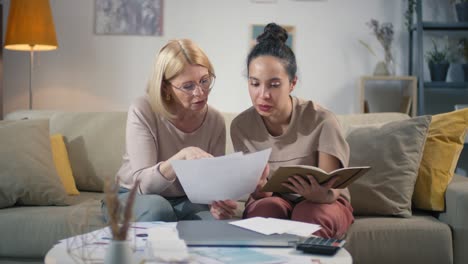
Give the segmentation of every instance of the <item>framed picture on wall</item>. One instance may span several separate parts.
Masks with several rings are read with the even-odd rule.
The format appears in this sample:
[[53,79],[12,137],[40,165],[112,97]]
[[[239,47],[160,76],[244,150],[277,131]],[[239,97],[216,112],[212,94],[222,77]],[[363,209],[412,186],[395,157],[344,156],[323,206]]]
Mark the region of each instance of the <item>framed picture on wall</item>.
[[159,36],[163,35],[163,0],[95,0],[95,24],[94,26],[95,34],[102,35],[136,35]]
[[[264,32],[264,28],[267,24],[255,24],[251,26],[250,49],[251,48],[256,44],[256,38]],[[295,32],[295,27],[290,25],[279,25],[281,26],[286,29],[286,30],[288,34],[288,38],[286,42],[286,43],[294,52]]]

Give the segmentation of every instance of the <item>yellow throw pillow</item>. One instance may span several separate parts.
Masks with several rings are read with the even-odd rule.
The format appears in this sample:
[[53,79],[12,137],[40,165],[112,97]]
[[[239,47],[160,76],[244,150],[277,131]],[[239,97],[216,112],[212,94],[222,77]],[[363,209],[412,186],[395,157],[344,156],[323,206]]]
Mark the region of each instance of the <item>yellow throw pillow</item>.
[[468,122],[468,108],[443,114],[434,115],[429,128],[428,136],[426,141],[413,196],[413,204],[415,208],[434,211],[444,211],[445,207],[445,192],[449,183],[452,179],[460,154],[463,148]]
[[70,195],[78,195],[79,191],[77,190],[72,171],[67,151],[63,138],[62,134],[55,134],[50,136],[50,140],[53,158],[53,159],[57,172],[66,191]]

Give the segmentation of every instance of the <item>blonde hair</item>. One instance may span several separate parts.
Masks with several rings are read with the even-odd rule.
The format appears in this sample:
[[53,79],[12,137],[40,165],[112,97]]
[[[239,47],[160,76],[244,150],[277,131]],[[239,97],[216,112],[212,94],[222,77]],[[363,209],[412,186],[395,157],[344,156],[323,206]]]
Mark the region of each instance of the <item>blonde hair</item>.
[[207,68],[209,72],[214,75],[214,70],[212,65],[208,58],[201,48],[192,41],[188,39],[179,39],[169,41],[159,52],[153,64],[153,69],[147,85],[147,93],[149,97],[150,103],[154,112],[170,119],[174,118],[174,116],[169,109],[169,105],[173,100],[168,101],[164,99],[165,92],[163,90],[164,82],[167,82],[171,80],[181,73],[187,65],[199,65]]

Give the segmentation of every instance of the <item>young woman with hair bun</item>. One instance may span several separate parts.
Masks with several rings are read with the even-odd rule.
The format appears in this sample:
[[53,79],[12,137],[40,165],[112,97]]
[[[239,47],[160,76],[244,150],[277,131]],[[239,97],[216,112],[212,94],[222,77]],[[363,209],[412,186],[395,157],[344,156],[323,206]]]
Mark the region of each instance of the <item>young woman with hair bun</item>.
[[343,237],[354,220],[349,191],[345,189],[340,190],[331,188],[336,178],[320,186],[312,176],[308,176],[308,181],[298,176],[292,176],[286,186],[292,190],[293,194],[265,193],[260,190],[274,171],[281,165],[312,165],[329,172],[339,168],[348,166],[349,154],[349,146],[341,133],[340,126],[334,114],[315,102],[298,98],[291,95],[297,84],[297,66],[294,52],[285,44],[288,37],[285,29],[272,22],[265,27],[264,32],[257,39],[257,43],[250,52],[247,58],[248,80],[248,89],[253,106],[244,111],[233,120],[230,130],[235,151],[252,152],[272,148],[272,152],[268,163],[254,193],[250,195],[243,217],[247,218],[259,216],[293,220],[322,225],[322,229],[314,234],[324,237]]

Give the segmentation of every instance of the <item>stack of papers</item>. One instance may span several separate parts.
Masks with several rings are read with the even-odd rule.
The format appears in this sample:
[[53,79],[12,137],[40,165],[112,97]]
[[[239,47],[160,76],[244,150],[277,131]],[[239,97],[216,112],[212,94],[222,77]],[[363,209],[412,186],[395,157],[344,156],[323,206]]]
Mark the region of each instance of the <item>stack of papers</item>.
[[215,201],[232,199],[237,200],[246,195],[253,193],[265,167],[271,152],[271,148],[254,153],[246,154],[239,152],[225,156],[194,160],[175,160],[170,162],[187,196],[192,203],[205,204],[209,204]]
[[309,237],[315,232],[321,229],[320,225],[288,220],[272,218],[256,217],[230,222],[230,224],[253,231],[267,235],[276,234],[283,234],[285,233],[305,237]]

